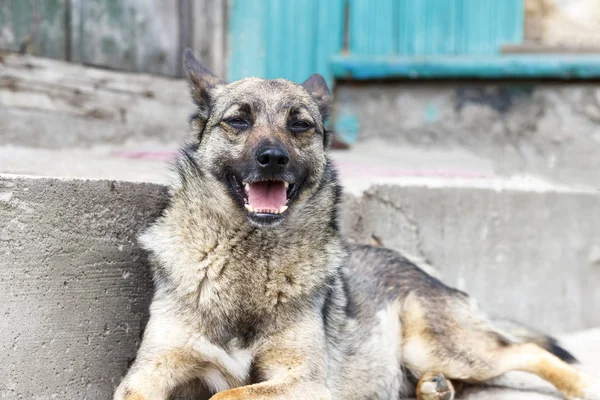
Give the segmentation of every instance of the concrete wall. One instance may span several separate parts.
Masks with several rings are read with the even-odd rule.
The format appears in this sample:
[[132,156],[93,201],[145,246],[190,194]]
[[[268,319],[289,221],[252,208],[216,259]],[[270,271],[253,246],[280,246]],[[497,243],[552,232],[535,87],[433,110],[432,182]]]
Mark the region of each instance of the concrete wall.
[[0,177],[0,399],[109,399],[127,364],[134,355],[147,314],[147,308],[151,293],[149,269],[135,242],[136,233],[159,214],[164,197],[159,185],[102,181],[16,178]]
[[537,174],[559,182],[600,187],[600,86],[596,83],[514,82],[510,83],[460,82],[389,82],[384,85],[376,82],[371,84],[343,83],[336,88],[336,115],[357,117],[359,128],[358,140],[381,139],[394,143],[411,147],[437,149],[463,149],[493,161],[495,172],[502,175],[521,173]]
[[368,242],[374,234],[385,246],[406,252],[428,263],[441,273],[443,280],[452,286],[465,291],[478,300],[482,308],[494,317],[511,318],[549,332],[566,332],[600,325],[600,219],[600,195],[591,192],[556,189],[530,189],[509,184],[480,186],[455,184],[440,185],[437,181],[376,186],[366,191],[362,196],[351,199],[346,206],[345,231],[350,238],[359,242]]
[[[0,369],[0,399],[108,399],[135,353],[146,317],[151,288],[148,265],[135,244],[135,234],[158,215],[165,201],[164,187],[154,184],[41,178],[0,177]],[[536,327],[555,332],[562,332],[600,325],[600,293],[597,289],[600,273],[600,196],[588,192],[546,187],[531,191],[507,184],[503,186],[448,185],[440,181],[417,181],[372,188],[362,196],[348,195],[343,218],[344,231],[355,241],[369,242],[374,234],[388,246],[406,251],[429,261],[453,284],[468,291],[480,300],[484,309],[498,315],[515,317]]]

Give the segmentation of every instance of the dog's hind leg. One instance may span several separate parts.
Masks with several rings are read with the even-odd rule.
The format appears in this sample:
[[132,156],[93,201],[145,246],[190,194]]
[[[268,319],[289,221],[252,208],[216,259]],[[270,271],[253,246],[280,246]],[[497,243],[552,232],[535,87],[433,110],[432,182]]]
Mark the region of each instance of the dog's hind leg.
[[514,370],[523,371],[533,373],[552,383],[567,399],[600,400],[600,381],[593,377],[575,368],[544,349],[532,343],[510,345],[496,352],[496,367],[499,372],[503,373]]
[[461,292],[456,291],[451,293],[428,294],[428,296],[420,296],[414,293],[406,297],[402,312],[402,363],[421,379],[429,373],[441,374],[447,379],[464,381],[472,383],[482,383],[511,371],[516,370],[534,373],[550,382],[568,399],[600,400],[600,383],[534,343],[518,343],[501,334],[478,308]]

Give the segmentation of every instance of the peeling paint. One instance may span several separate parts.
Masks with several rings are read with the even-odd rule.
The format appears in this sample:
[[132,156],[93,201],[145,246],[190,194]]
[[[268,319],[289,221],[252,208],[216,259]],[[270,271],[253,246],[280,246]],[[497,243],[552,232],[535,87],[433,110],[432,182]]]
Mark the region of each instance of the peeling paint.
[[438,121],[439,117],[437,108],[435,104],[431,103],[427,106],[427,107],[425,111],[425,115],[424,117],[426,122],[429,123],[433,123]]

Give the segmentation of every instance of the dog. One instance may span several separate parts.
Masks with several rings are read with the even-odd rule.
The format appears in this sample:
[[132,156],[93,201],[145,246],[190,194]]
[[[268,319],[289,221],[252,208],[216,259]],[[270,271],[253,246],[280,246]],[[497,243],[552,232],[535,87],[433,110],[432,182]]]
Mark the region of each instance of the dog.
[[455,397],[455,387],[463,383],[482,383],[513,370],[529,371],[549,381],[568,399],[600,400],[600,382],[568,364],[575,359],[551,338],[501,328],[484,315],[466,294],[449,287],[395,251],[375,246],[348,244],[341,235],[338,220],[342,190],[327,152],[333,137],[324,124],[332,97],[323,78],[317,73],[300,85],[284,79],[269,80],[248,78],[227,84],[201,65],[189,49],[184,54],[184,65],[197,111],[191,120],[196,138],[184,147],[175,165],[178,177],[171,190],[169,203],[162,215],[139,238],[152,263],[155,288],[149,319],[137,357],[115,393],[114,400],[163,400],[188,387],[199,389],[198,397],[216,400],[255,399],[398,399],[416,395],[419,400],[449,400]]

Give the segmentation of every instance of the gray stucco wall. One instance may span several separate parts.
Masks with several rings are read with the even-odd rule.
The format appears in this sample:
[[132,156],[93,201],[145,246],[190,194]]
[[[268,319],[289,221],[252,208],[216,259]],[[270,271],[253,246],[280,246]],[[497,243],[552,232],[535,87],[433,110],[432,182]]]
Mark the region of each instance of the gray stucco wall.
[[538,190],[507,186],[499,187],[492,185],[474,186],[413,184],[377,186],[366,191],[363,196],[349,200],[344,221],[346,234],[357,242],[368,242],[374,234],[388,247],[404,251],[428,263],[440,272],[445,282],[468,293],[477,300],[485,311],[496,317],[511,318],[549,332],[566,332],[600,325],[600,196],[592,192],[550,189]]
[[0,177],[0,399],[108,399],[139,342],[141,329],[145,322],[151,289],[149,269],[135,242],[136,233],[158,214],[164,199],[159,185],[102,181],[14,178]]
[[502,175],[521,173],[537,174],[567,184],[584,184],[600,188],[600,84],[584,82],[477,82],[459,81],[453,82],[431,82],[341,83],[336,88],[336,118],[356,118],[359,128],[358,140],[381,139],[396,144],[412,147],[436,149],[463,149],[493,161],[495,172]]

